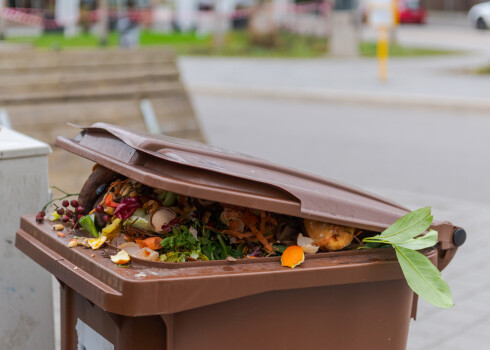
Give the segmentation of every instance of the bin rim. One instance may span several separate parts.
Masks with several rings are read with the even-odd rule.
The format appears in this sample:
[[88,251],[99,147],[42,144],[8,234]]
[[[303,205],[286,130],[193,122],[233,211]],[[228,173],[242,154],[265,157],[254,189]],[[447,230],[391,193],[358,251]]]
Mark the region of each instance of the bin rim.
[[[175,313],[221,302],[273,291],[298,289],[395,280],[405,280],[394,251],[389,248],[380,248],[369,250],[350,251],[345,254],[327,253],[320,258],[308,259],[299,267],[293,270],[282,267],[275,261],[240,265],[228,262],[215,266],[196,266],[176,269],[156,268],[134,262],[130,268],[122,268],[107,259],[107,247],[97,250],[85,249],[81,247],[70,248],[66,247],[70,237],[59,237],[48,223],[37,223],[34,215],[24,215],[21,220],[21,226],[16,235],[15,246],[63,282],[106,311],[129,316],[137,316]],[[429,248],[423,251],[427,257],[435,263],[438,253],[435,248]],[[134,296],[142,296],[153,303],[143,302]]]

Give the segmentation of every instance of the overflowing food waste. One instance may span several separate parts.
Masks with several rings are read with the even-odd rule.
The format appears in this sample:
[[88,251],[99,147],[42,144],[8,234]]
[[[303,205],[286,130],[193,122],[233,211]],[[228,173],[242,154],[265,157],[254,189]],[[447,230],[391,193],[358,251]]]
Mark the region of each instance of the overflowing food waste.
[[237,259],[282,256],[283,266],[294,267],[303,262],[305,254],[314,254],[320,251],[335,251],[343,249],[354,249],[359,246],[360,240],[355,237],[363,232],[353,228],[289,216],[180,195],[167,191],[150,187],[134,180],[119,176],[108,183],[98,186],[92,196],[95,200],[91,208],[85,208],[89,201],[80,198],[69,201],[65,198],[77,195],[64,192],[60,206],[47,216],[43,210],[36,216],[39,222],[46,218],[54,222],[53,229],[60,230],[60,224],[75,233],[69,242],[70,247],[82,246],[95,250],[109,243],[121,251],[110,259],[119,264],[126,264],[133,258],[162,262],[177,262],[223,260],[235,261]]
[[[425,256],[416,250],[434,247],[438,241],[438,232],[430,229],[433,219],[430,206],[409,213],[399,219],[381,233],[296,217],[191,197],[152,187],[118,174],[106,168],[97,165],[79,194],[71,194],[54,187],[64,195],[48,202],[36,216],[38,222],[49,220],[60,238],[68,239],[67,247],[74,248],[79,246],[95,250],[108,245],[113,247],[114,255],[107,256],[114,263],[122,267],[129,267],[132,259],[166,263],[181,263],[197,261],[252,259],[257,258],[280,256],[281,265],[288,268],[294,268],[303,263],[306,255],[326,251],[350,250],[354,249],[392,247],[409,286],[420,296],[436,306],[451,307],[453,303],[449,288],[435,265]],[[55,208],[51,213],[46,214],[47,209],[52,203]]]

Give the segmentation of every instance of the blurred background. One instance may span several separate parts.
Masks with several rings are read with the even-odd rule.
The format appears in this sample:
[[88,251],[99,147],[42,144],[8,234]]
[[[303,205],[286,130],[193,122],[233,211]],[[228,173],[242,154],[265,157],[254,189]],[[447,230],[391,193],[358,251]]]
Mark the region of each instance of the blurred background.
[[[490,29],[490,3],[473,0],[339,0],[325,1],[273,0],[0,0],[0,124],[52,145],[57,135],[74,136],[78,131],[66,123],[85,125],[102,120],[130,128],[205,142],[345,182],[393,199],[413,209],[431,204],[435,217],[465,227],[469,238],[443,274],[453,291],[456,307],[441,311],[420,300],[417,320],[411,323],[408,350],[488,348],[490,320],[490,282],[486,252],[490,242],[484,239],[490,218]],[[91,170],[91,164],[55,148],[49,158],[50,183],[71,192],[78,191]]]

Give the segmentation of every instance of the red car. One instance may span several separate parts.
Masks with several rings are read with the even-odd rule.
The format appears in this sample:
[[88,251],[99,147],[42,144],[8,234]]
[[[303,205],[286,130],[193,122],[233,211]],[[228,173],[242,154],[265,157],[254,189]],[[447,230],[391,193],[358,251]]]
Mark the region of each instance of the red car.
[[402,23],[412,23],[425,24],[427,17],[427,12],[425,8],[424,8],[419,0],[398,0],[399,22]]

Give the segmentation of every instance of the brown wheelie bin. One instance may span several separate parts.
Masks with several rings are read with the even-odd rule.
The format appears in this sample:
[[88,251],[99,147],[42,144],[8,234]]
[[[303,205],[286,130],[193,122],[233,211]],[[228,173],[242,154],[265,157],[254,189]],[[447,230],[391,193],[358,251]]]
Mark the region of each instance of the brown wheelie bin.
[[[123,268],[111,262],[107,255],[114,254],[116,248],[109,246],[96,250],[67,247],[68,237],[59,237],[49,223],[37,223],[33,214],[22,218],[16,238],[16,246],[55,276],[61,282],[61,299],[62,349],[93,348],[114,349],[155,349],[178,350],[205,349],[221,350],[278,349],[405,349],[410,319],[416,315],[417,298],[408,286],[392,248],[383,248],[319,253],[307,256],[303,264],[295,269],[281,267],[279,257],[174,263],[156,262],[134,259],[129,267]],[[91,160],[109,172],[114,172],[152,187],[188,196],[303,218],[380,232],[409,211],[405,208],[390,201],[342,184],[256,159],[199,144],[161,136],[133,132],[111,125],[99,123],[84,128],[75,139],[57,138],[57,145],[72,153]],[[441,269],[447,265],[464,239],[464,231],[447,222],[434,222],[432,227],[439,232],[439,244],[422,252]],[[90,176],[79,195],[92,207],[94,182],[105,182],[104,177]]]

